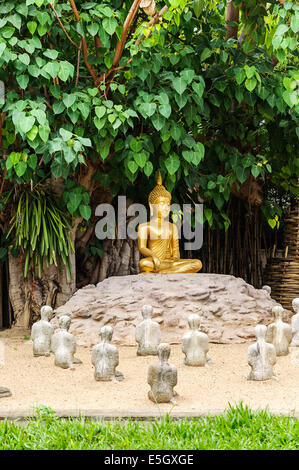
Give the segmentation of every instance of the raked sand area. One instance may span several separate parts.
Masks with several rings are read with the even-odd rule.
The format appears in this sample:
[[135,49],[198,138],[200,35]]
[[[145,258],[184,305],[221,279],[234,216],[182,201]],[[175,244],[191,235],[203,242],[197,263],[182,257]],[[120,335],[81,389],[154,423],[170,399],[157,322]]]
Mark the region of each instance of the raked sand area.
[[135,347],[119,347],[120,363],[118,369],[126,376],[123,382],[95,382],[88,348],[78,347],[76,356],[84,363],[76,366],[75,370],[64,370],[54,365],[54,356],[33,358],[32,343],[25,338],[30,332],[13,329],[0,332],[0,339],[4,344],[4,364],[0,366],[0,386],[8,387],[12,393],[12,397],[0,398],[0,417],[7,416],[28,415],[36,406],[43,405],[51,408],[62,414],[76,414],[81,410],[84,415],[121,415],[134,414],[147,416],[170,411],[175,415],[193,414],[222,412],[228,405],[242,401],[253,409],[269,407],[270,411],[299,415],[299,348],[292,348],[288,356],[277,358],[275,373],[279,379],[260,382],[246,381],[249,370],[247,363],[247,350],[250,343],[225,345],[217,344],[210,344],[210,356],[213,362],[212,368],[188,367],[183,364],[184,357],[180,345],[173,345],[170,360],[178,369],[177,405],[165,404],[156,405],[148,399],[147,371],[149,364],[158,361],[155,357],[137,357]]

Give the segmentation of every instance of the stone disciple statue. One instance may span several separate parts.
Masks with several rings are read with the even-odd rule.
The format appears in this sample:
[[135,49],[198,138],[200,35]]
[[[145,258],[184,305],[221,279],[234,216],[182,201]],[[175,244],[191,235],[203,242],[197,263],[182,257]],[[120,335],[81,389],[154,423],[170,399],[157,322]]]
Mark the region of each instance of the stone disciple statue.
[[137,355],[143,356],[150,355],[157,355],[157,349],[160,342],[161,336],[160,325],[156,322],[152,321],[153,310],[152,306],[144,305],[141,310],[142,315],[144,320],[136,326],[135,339],[138,344]]
[[263,288],[262,289],[266,291],[269,295],[270,297],[271,295],[271,287],[269,285],[265,285],[261,287]]
[[118,350],[116,346],[110,344],[113,334],[113,328],[110,326],[105,326],[100,329],[101,343],[92,347],[91,361],[95,368],[94,378],[98,381],[108,381],[117,380],[119,381],[125,379],[122,373],[116,370],[119,363],[119,355]]
[[267,330],[266,326],[262,325],[257,325],[255,328],[255,333],[257,340],[257,342],[249,346],[248,351],[248,363],[252,369],[248,376],[248,380],[262,381],[274,378],[274,379],[278,379],[274,376],[273,367],[276,362],[276,354],[275,347],[271,344],[266,342],[265,338]]
[[51,350],[51,339],[54,332],[54,327],[49,323],[53,316],[53,311],[52,307],[48,306],[43,306],[40,312],[41,320],[33,324],[31,332],[31,339],[33,342],[33,354],[35,357],[40,356],[50,356]]
[[299,347],[299,298],[295,298],[292,303],[292,306],[295,313],[292,318],[291,320],[292,336],[292,340],[290,346],[293,347]]
[[167,219],[170,212],[171,195],[162,184],[161,176],[159,171],[157,185],[151,192],[148,199],[151,215],[151,221],[139,225],[138,230],[138,244],[139,250],[145,257],[139,263],[140,269],[142,273],[158,273],[162,274],[181,273],[193,273],[197,272],[202,268],[202,264],[200,260],[192,259],[180,259],[178,232],[176,225],[170,223]]
[[59,324],[60,330],[53,334],[51,344],[51,348],[55,356],[55,365],[65,369],[69,368],[73,370],[74,368],[74,364],[82,363],[82,361],[74,357],[76,350],[76,342],[75,338],[72,334],[68,332],[71,323],[71,319],[68,315],[64,315],[59,318]]
[[207,355],[209,348],[209,338],[205,333],[198,331],[200,324],[200,318],[198,314],[193,314],[188,317],[188,324],[191,331],[190,331],[183,336],[182,343],[182,350],[185,355],[184,364],[190,366],[203,366],[207,365],[210,361]]
[[272,308],[272,313],[274,317],[274,322],[267,326],[266,341],[273,344],[275,348],[277,356],[283,356],[289,354],[289,345],[292,339],[292,329],[290,325],[282,321],[283,313],[283,308],[280,306],[276,306]]
[[177,383],[177,370],[175,366],[168,364],[168,360],[170,355],[170,348],[169,344],[165,343],[161,343],[158,347],[158,351],[159,363],[156,365],[150,365],[148,371],[148,379],[147,377],[148,384],[152,387],[148,394],[149,399],[156,403],[166,403],[170,402],[175,403],[174,396],[178,394],[173,390]]

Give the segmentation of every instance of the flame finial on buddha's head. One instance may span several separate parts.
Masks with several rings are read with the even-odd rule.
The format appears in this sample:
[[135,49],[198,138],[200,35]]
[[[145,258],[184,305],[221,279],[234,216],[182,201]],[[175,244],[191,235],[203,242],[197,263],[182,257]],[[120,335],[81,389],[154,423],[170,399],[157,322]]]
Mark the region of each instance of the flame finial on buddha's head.
[[159,197],[163,197],[169,199],[170,202],[171,200],[171,195],[162,184],[162,178],[159,170],[158,173],[157,180],[157,184],[154,188],[150,193],[148,199],[149,204],[155,204],[157,200]]

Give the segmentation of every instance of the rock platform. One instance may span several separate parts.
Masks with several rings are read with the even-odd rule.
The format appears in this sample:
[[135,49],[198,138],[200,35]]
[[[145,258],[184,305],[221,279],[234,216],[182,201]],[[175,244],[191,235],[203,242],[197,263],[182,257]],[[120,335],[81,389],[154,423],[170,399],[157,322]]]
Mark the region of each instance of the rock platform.
[[[152,305],[154,309],[153,319],[160,324],[162,332],[162,341],[174,344],[181,343],[182,335],[188,330],[187,319],[191,313],[197,313],[202,317],[201,330],[208,334],[211,342],[220,343],[241,343],[254,338],[254,325],[261,323],[267,325],[272,321],[271,310],[273,306],[278,305],[264,289],[257,289],[246,283],[243,279],[228,275],[197,273],[193,274],[158,274],[136,275],[108,278],[96,285],[88,285],[78,291],[62,306],[56,309],[54,318],[52,322],[57,326],[59,317],[66,314],[71,316],[72,320],[70,331],[76,336],[78,345],[90,347],[100,342],[99,333],[100,328],[105,325],[110,325],[114,328],[113,343],[120,345],[135,345],[135,325],[142,320],[141,307],[146,304]],[[290,311],[285,311],[285,320],[289,321]]]

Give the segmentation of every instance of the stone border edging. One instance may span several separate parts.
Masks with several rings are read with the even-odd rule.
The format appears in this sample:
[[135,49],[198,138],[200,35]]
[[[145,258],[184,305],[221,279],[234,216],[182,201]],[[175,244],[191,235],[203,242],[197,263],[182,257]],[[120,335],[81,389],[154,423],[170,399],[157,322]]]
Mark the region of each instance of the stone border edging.
[[[101,410],[85,409],[79,410],[73,409],[57,410],[55,416],[61,418],[81,417],[89,419],[101,420],[124,419],[129,419],[144,420],[160,418],[168,414],[174,419],[191,418],[201,418],[209,416],[214,417],[223,414],[227,409],[215,409],[195,411],[187,410],[176,411],[174,410],[169,411],[149,410],[147,409],[135,411],[137,410]],[[37,413],[33,410],[27,409],[14,411],[9,409],[9,411],[0,409],[0,421],[5,419],[14,421],[15,420],[25,420],[29,418],[34,418]],[[275,410],[269,410],[270,413],[277,416],[281,416],[299,418],[299,411]]]

